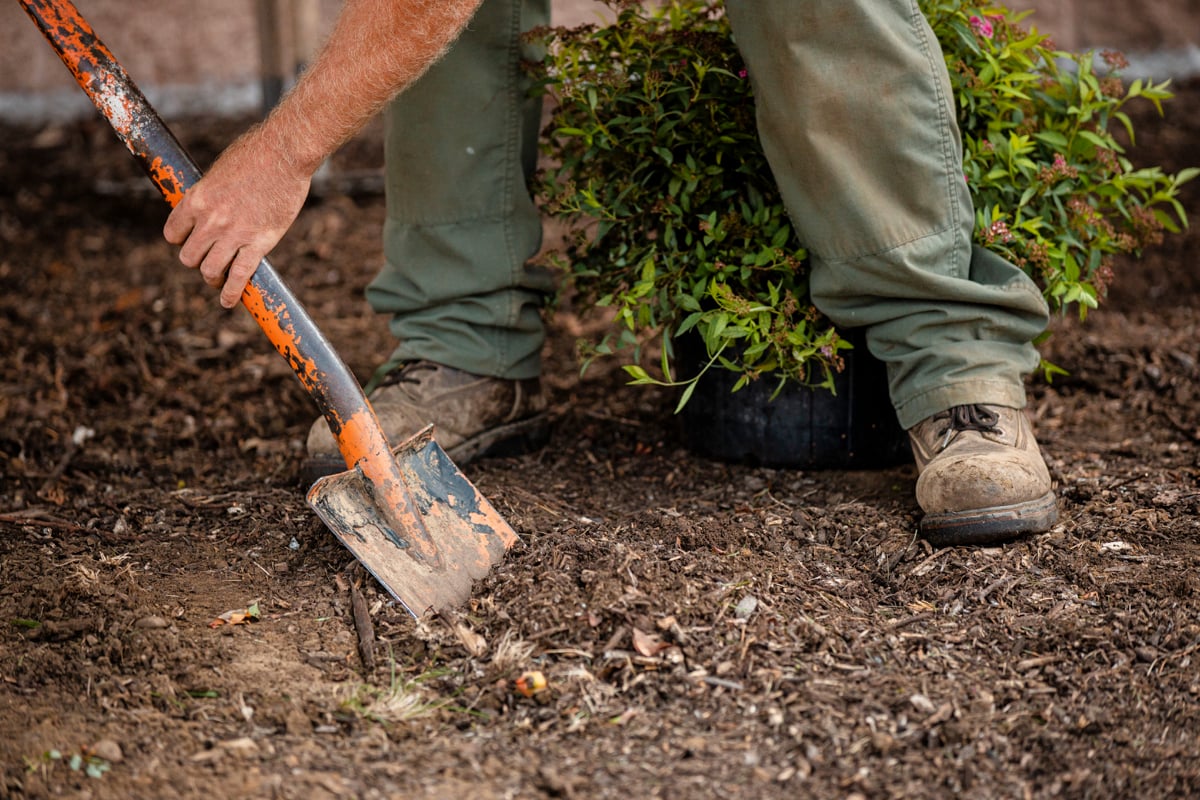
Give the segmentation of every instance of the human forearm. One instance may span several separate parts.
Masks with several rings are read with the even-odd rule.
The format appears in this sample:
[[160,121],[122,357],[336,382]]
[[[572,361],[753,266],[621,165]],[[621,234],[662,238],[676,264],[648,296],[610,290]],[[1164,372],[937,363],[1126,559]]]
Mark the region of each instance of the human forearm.
[[312,65],[266,121],[260,134],[292,168],[312,174],[321,162],[358,131],[395,95],[417,79],[450,45],[477,9],[481,0],[348,0],[329,38]]
[[220,302],[233,308],[261,259],[278,243],[298,214],[308,193],[311,176],[325,158],[352,136],[390,99],[418,78],[443,53],[472,16],[481,0],[347,0],[332,34],[312,66],[264,123],[251,129],[230,146],[174,209],[164,228],[165,239],[180,246],[180,261],[199,270],[206,284],[222,288]]

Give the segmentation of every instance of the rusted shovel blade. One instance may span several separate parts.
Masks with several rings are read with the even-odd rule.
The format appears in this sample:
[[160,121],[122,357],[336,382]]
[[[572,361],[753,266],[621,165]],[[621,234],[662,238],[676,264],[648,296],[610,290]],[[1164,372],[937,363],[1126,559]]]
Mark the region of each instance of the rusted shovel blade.
[[414,532],[400,529],[386,502],[381,502],[374,484],[357,468],[319,479],[308,492],[307,501],[324,523],[405,609],[416,618],[428,610],[439,611],[461,605],[470,597],[473,581],[481,579],[518,539],[514,531],[433,439],[431,426],[394,449],[393,455],[428,536],[438,551],[435,559],[424,558],[413,545]]

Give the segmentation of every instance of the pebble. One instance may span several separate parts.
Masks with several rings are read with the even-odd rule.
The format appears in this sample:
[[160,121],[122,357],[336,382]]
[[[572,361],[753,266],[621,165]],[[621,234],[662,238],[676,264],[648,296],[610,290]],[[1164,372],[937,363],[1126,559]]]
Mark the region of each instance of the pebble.
[[919,693],[917,693],[910,696],[909,701],[915,709],[923,713],[931,713],[935,711],[936,707],[928,697]]
[[221,742],[220,747],[228,751],[247,755],[255,752],[259,749],[257,743],[252,739],[248,737],[243,737]]
[[752,595],[747,595],[738,602],[734,610],[734,615],[736,619],[744,620],[749,618],[757,608],[758,602],[757,598]]
[[112,764],[120,763],[124,757],[123,752],[119,744],[115,741],[111,739],[103,739],[94,743],[89,749],[91,754]]
[[166,629],[169,625],[167,620],[160,616],[148,616],[140,619],[135,623],[135,627],[142,629]]

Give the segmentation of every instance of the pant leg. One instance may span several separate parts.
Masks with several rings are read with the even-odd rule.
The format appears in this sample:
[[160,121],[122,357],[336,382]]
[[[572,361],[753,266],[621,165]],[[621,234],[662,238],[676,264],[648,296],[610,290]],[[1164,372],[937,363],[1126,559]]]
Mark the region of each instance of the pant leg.
[[891,398],[904,428],[958,403],[991,403],[1019,408],[1025,406],[1024,376],[1039,363],[1031,341],[1048,324],[1048,309],[1035,284],[1019,268],[971,243],[974,213],[961,167],[961,142],[949,80],[939,45],[915,0],[726,0],[734,36],[745,59],[756,96],[759,134],[795,228],[812,255],[811,293],[815,305],[840,327],[866,326],[869,350],[888,365]]
[[525,265],[541,246],[541,220],[526,187],[535,165],[541,102],[530,100],[518,60],[524,55],[520,32],[549,21],[549,0],[486,0],[467,29],[443,59],[392,103],[386,112],[387,216],[384,228],[385,267],[365,291],[374,310],[392,315],[390,329],[400,342],[390,363],[408,359],[426,359],[479,374],[518,379],[538,376],[544,333],[540,309],[552,284],[548,275]]

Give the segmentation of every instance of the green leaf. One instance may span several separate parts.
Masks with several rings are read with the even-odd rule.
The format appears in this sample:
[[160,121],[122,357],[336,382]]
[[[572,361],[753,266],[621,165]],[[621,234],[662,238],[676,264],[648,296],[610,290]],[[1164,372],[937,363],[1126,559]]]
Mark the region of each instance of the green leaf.
[[676,332],[677,337],[689,331],[702,319],[703,315],[701,312],[697,311],[690,314],[683,320]]
[[636,365],[624,365],[623,370],[633,378],[633,383],[648,383],[653,382],[651,378],[643,367]]
[[1175,174],[1174,185],[1178,186],[1194,179],[1200,174],[1200,167],[1189,167],[1181,170]]
[[676,414],[680,413],[692,396],[699,381],[694,380],[686,385],[676,406],[674,412]]
[[1034,134],[1034,138],[1048,145],[1057,151],[1065,153],[1069,147],[1069,143],[1067,137],[1058,131],[1050,130],[1043,130]]

